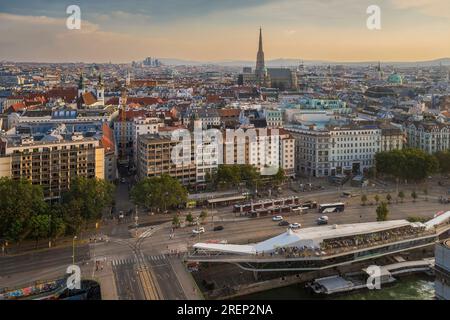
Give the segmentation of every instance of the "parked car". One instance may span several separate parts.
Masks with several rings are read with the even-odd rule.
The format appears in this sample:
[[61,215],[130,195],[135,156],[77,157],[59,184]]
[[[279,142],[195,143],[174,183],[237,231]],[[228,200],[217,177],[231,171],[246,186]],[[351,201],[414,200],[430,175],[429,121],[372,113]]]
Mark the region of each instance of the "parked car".
[[283,219],[283,217],[281,216],[274,216],[272,219],[272,221],[282,221]]
[[289,226],[289,222],[287,221],[282,221],[277,224],[280,226]]
[[201,234],[205,232],[205,228],[204,227],[200,227],[197,229],[192,230],[192,232],[194,235]]
[[222,226],[217,226],[213,228],[213,231],[220,231],[224,230],[224,227]]
[[328,216],[322,216],[317,219],[317,224],[320,225],[324,225],[328,224]]
[[293,229],[297,229],[301,228],[301,224],[297,223],[291,223],[289,226],[289,228]]

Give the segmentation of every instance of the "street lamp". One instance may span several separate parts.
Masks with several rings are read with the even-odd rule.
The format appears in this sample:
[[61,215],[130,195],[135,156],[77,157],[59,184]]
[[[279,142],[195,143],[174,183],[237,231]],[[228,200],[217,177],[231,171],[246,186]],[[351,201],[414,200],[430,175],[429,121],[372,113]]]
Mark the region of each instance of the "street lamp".
[[75,265],[75,241],[77,238],[77,236],[74,236],[73,239],[72,248],[73,246],[73,252],[72,259],[73,257],[72,261],[73,263],[71,264]]

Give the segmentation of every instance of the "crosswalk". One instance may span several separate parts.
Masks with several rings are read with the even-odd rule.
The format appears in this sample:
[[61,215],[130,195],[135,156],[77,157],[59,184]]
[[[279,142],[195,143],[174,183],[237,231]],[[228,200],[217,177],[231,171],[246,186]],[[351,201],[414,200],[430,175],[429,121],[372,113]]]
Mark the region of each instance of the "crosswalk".
[[[136,263],[136,259],[133,257],[129,257],[125,258],[119,258],[111,260],[111,264],[113,267],[118,266],[132,265]],[[167,256],[163,254],[159,254],[161,255],[155,255],[145,256],[145,259],[150,262],[161,262],[165,260],[166,260]]]
[[165,260],[166,258],[166,256],[162,254],[161,255],[157,255],[147,256],[146,257],[148,261],[156,261]]

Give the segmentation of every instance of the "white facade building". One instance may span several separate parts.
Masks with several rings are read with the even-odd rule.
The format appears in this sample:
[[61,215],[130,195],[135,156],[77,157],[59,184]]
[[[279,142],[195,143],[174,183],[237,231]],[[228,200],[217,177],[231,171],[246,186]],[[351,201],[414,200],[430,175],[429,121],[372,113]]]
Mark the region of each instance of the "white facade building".
[[412,122],[406,126],[407,142],[408,146],[412,148],[417,148],[422,150],[430,154],[440,151],[449,150],[450,148],[450,124],[446,124],[437,122],[432,122],[429,121],[425,122]]

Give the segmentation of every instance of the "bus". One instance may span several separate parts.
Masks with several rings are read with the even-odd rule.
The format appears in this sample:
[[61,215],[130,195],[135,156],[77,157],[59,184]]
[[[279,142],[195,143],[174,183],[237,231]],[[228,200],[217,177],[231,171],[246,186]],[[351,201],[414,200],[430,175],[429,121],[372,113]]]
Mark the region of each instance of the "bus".
[[326,210],[326,213],[339,212],[343,212],[345,208],[345,204],[343,203],[332,203],[328,204],[320,204],[319,207],[319,213],[324,213]]

